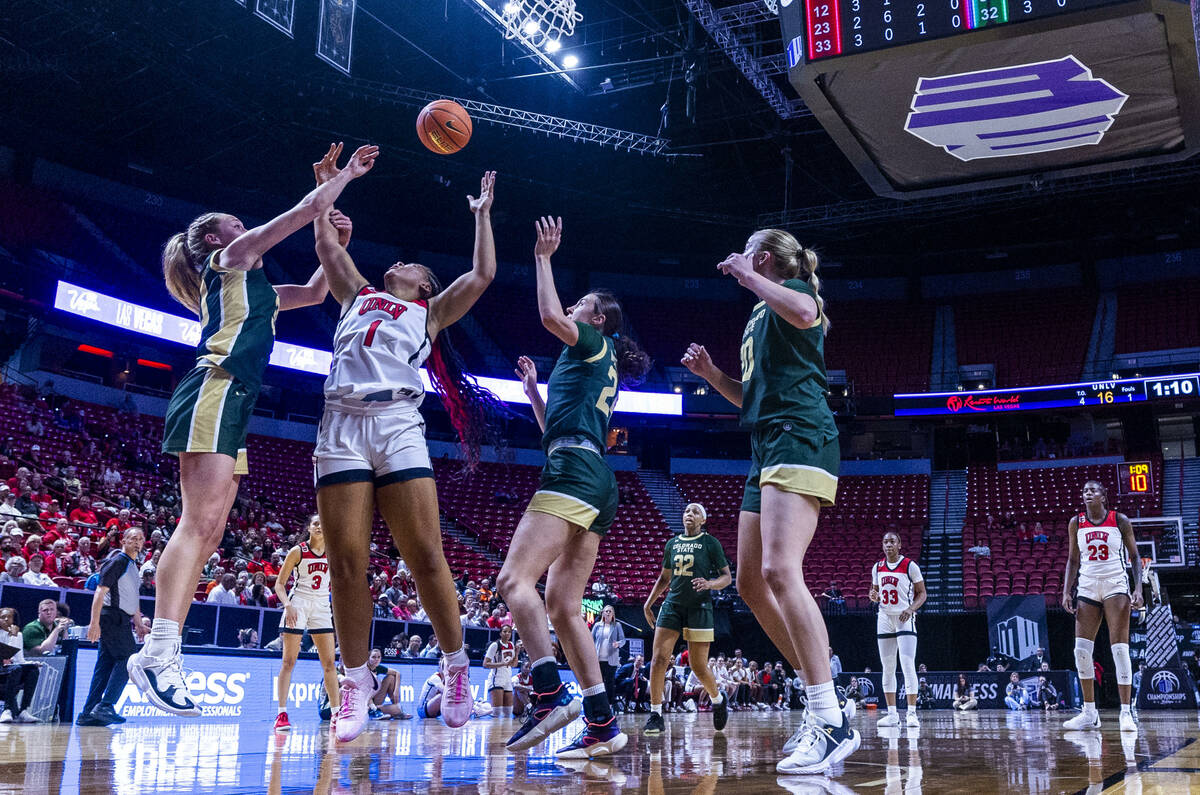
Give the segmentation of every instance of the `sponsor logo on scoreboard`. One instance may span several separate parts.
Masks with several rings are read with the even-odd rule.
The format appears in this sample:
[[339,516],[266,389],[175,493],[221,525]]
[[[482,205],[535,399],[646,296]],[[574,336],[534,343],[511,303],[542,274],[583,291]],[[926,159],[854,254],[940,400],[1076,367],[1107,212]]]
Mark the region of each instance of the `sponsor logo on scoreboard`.
[[963,396],[953,395],[948,398],[946,405],[948,410],[954,414],[965,409],[978,412],[1011,410],[1020,408],[1021,395],[975,395],[967,394]]
[[1072,55],[1055,60],[935,77],[919,77],[904,130],[962,161],[1033,154],[1098,144],[1129,97],[1106,81],[1093,77],[1091,70]]

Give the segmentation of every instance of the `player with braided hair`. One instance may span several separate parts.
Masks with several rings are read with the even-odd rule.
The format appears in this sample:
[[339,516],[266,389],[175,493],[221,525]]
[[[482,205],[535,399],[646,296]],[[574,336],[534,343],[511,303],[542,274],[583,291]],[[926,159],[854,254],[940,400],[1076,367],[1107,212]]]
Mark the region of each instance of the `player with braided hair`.
[[[415,263],[396,263],[385,272],[383,291],[371,287],[327,223],[317,224],[317,251],[342,312],[335,334],[333,364],[324,388],[326,402],[314,453],[318,511],[324,528],[332,585],[334,618],[345,672],[335,733],[340,742],[352,740],[363,730],[375,681],[367,667],[372,599],[363,573],[369,562],[370,532],[376,503],[411,574],[443,652],[441,668],[445,689],[440,712],[448,726],[461,727],[471,716],[472,702],[457,594],[443,551],[435,482],[419,407],[425,394],[419,366],[426,361],[471,462],[476,461],[488,414],[501,404],[463,374],[459,358],[445,343],[445,329],[465,315],[495,277],[496,261],[490,218],[496,173],[487,171],[482,178],[478,197],[467,197],[476,222],[473,268],[442,291],[429,268]],[[317,173],[319,181],[333,175]]]

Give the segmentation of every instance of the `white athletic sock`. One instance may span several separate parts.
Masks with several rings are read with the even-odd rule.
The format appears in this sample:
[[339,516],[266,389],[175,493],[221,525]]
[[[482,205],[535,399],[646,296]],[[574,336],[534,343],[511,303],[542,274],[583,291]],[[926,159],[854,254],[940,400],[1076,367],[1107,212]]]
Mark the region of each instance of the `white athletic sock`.
[[1082,712],[1088,714],[1092,714],[1096,713],[1096,707],[1094,702],[1088,702],[1084,701],[1082,708]]
[[144,653],[151,657],[165,657],[173,652],[176,644],[180,643],[180,627],[177,621],[161,618],[155,618],[152,623],[151,632],[143,648]]
[[278,709],[278,710],[277,714],[282,714],[286,712],[286,705],[280,705]]
[[453,652],[443,653],[443,659],[450,665],[456,665],[469,664],[469,657],[461,645],[459,649]]
[[1122,704],[1120,710],[1122,714],[1131,714],[1131,704]]
[[895,705],[890,705],[886,708],[889,715],[894,715],[898,714],[898,707]]
[[658,704],[651,704],[651,713],[653,714],[662,715],[662,703]]
[[601,683],[582,690],[581,693],[584,697],[597,695],[605,693],[605,688],[603,683]]
[[719,692],[715,697],[710,694],[710,700],[713,705],[720,704],[724,699],[724,692]]
[[371,682],[369,690],[373,691],[375,682],[374,676],[369,669],[367,663],[354,667],[346,667],[345,672],[347,677],[352,679],[356,684],[362,687],[366,687],[366,683]]
[[808,700],[808,710],[827,724],[836,726],[841,724],[843,717],[837,701],[837,694],[833,682],[831,681],[816,685],[808,685],[805,690]]

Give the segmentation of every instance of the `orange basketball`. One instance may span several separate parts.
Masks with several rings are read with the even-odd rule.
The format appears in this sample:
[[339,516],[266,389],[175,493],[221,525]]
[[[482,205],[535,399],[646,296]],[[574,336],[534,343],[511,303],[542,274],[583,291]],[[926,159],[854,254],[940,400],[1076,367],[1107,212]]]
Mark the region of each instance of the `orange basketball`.
[[416,127],[418,136],[422,144],[431,151],[438,154],[451,154],[457,152],[466,146],[472,135],[472,121],[466,109],[452,100],[441,99],[431,102],[422,109],[417,118]]

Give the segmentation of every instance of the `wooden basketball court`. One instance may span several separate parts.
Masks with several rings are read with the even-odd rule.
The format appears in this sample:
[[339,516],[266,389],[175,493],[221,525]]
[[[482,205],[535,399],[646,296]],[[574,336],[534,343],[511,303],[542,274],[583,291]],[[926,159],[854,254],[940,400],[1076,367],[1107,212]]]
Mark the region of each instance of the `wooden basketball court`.
[[1103,731],[1065,733],[1060,728],[1062,717],[1030,713],[922,713],[921,729],[876,729],[874,713],[854,719],[863,736],[863,748],[833,777],[779,777],[774,771],[779,746],[800,718],[800,713],[734,713],[723,734],[714,734],[709,714],[667,715],[668,732],[652,741],[639,735],[645,715],[622,717],[631,741],[613,760],[562,764],[550,754],[571,739],[561,732],[535,754],[511,756],[502,749],[516,722],[496,719],[474,721],[462,730],[452,730],[435,721],[376,721],[353,744],[332,747],[327,725],[300,718],[291,734],[273,735],[270,710],[264,709],[260,720],[232,723],[189,721],[174,725],[140,726],[134,721],[113,729],[41,725],[0,725],[0,793],[241,793],[542,792],[757,793],[761,792],[836,793],[1183,793],[1200,791],[1200,735],[1195,714],[1144,714],[1137,738],[1123,738],[1116,728],[1116,713],[1105,712]]

